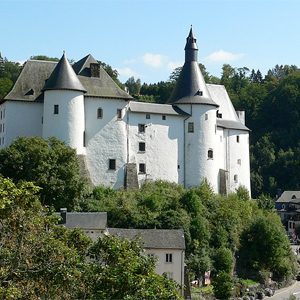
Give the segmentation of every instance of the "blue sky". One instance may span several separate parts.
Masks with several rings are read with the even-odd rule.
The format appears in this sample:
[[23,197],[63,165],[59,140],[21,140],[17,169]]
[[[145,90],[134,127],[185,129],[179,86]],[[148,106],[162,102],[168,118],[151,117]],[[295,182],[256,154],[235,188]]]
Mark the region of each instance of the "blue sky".
[[199,62],[203,63],[210,74],[219,77],[222,71],[222,65],[226,63],[236,68],[245,67],[261,71],[263,75],[277,64],[300,65],[300,17],[300,0],[147,0],[0,0],[0,33],[0,53],[10,61],[24,61],[35,55],[46,55],[50,57],[61,57],[64,50],[69,59],[78,60],[89,54],[118,70],[120,82],[124,82],[130,77],[140,78],[142,82],[152,83],[166,81],[174,68],[182,65],[184,61],[184,49],[186,38],[192,25],[199,49],[198,56]]

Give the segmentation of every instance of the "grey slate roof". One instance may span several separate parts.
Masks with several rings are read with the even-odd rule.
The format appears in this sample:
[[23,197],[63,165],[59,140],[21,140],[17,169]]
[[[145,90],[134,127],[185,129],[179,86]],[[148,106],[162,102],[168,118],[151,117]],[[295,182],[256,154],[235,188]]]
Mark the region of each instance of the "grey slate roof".
[[[58,63],[57,62],[36,60],[28,60],[26,63],[21,73],[11,91],[6,96],[3,101],[9,100],[26,101],[43,101],[44,99],[43,87],[49,89],[51,81],[45,86],[46,81],[51,75]],[[78,73],[77,77],[80,82],[75,88],[79,87],[86,91],[85,96],[90,96],[95,97],[128,100],[133,99],[130,95],[121,89],[105,71],[104,69],[100,67],[100,78],[90,77],[89,64],[96,61],[90,54],[76,63],[74,65],[75,74]],[[56,82],[51,84],[56,85]]]
[[47,61],[33,60],[28,60],[25,64],[23,69],[12,89],[5,97],[4,100],[12,100],[35,101],[43,101],[43,94],[42,89],[44,86],[46,81],[50,76],[58,62]]
[[177,229],[168,230],[166,229],[132,229],[112,228],[108,228],[108,233],[111,235],[116,235],[122,238],[133,239],[136,237],[140,237],[145,244],[144,245],[145,248],[162,249],[170,248],[171,249],[180,249],[185,250],[185,243],[184,234],[183,230]]
[[284,191],[280,197],[275,201],[281,203],[288,202],[288,203],[292,200],[300,198],[300,191]]
[[[82,230],[105,230],[107,225],[107,213],[105,212],[77,212],[79,213],[73,212],[67,212],[66,215],[66,222],[64,223],[60,222],[60,224],[64,225],[69,228],[78,228]],[[60,216],[61,214],[59,213],[55,213]]]
[[77,76],[66,57],[65,52],[62,57],[56,66],[50,77],[47,80],[45,85],[42,90],[42,91],[49,90],[57,90],[61,89],[68,90],[72,90],[86,92],[85,88],[83,86],[79,80]]
[[166,104],[162,104],[148,103],[131,101],[129,105],[130,110],[133,112],[139,113],[158,114],[183,116],[187,116],[189,115],[178,107],[177,106],[173,106]]

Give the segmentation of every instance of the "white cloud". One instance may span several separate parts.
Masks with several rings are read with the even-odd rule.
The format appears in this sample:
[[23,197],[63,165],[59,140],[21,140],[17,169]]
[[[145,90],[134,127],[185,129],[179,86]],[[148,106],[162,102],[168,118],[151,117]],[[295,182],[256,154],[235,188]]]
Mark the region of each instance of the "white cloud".
[[136,61],[136,59],[126,59],[124,62],[124,64],[134,64]]
[[140,75],[136,72],[129,68],[119,69],[117,67],[116,71],[117,70],[120,76],[128,77],[128,78],[133,76],[135,77],[139,77]]
[[244,54],[235,54],[228,52],[223,51],[225,50],[219,50],[221,51],[214,52],[205,58],[206,61],[215,62],[225,62],[234,61],[238,60],[244,56]]
[[146,53],[142,58],[143,62],[147,65],[157,68],[162,66],[168,59],[168,57],[160,54],[156,54]]
[[169,61],[167,65],[167,69],[169,70],[173,70],[177,68],[178,67],[182,67],[184,63],[182,61],[178,62],[180,61],[175,62]]

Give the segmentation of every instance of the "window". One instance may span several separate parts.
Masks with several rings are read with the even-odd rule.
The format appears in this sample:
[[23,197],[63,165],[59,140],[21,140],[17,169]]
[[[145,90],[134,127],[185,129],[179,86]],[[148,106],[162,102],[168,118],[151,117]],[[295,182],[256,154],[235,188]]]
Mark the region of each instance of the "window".
[[103,110],[100,106],[97,110],[97,117],[98,119],[102,119],[103,117]]
[[150,119],[150,117],[151,119],[150,114],[146,114],[146,119]]
[[54,105],[54,114],[59,114],[59,105]]
[[145,142],[139,142],[139,151],[144,152],[145,152]]
[[222,136],[220,134],[220,142],[222,142]]
[[208,114],[205,114],[205,120],[208,120]]
[[238,159],[237,162],[240,166],[241,164],[241,159]]
[[173,272],[165,272],[165,273],[167,277],[167,279],[173,279]]
[[214,150],[210,149],[208,151],[208,159],[213,159],[213,151]]
[[240,138],[237,134],[236,139],[237,143],[241,142],[240,141]]
[[141,132],[145,132],[145,128],[146,128],[145,124],[138,124],[138,131]]
[[109,159],[109,170],[116,170],[116,159]]
[[189,122],[188,125],[188,131],[189,133],[193,133],[194,131],[194,123],[193,122]]
[[117,119],[120,120],[122,119],[122,109],[117,109]]
[[139,173],[145,174],[146,172],[146,167],[145,163],[141,163],[140,165],[139,163]]
[[168,253],[166,253],[166,263],[172,263],[173,262],[172,258],[172,254]]
[[162,120],[166,120],[166,116],[164,114],[162,117]]
[[238,183],[238,175],[236,173],[234,176],[234,182],[237,183]]

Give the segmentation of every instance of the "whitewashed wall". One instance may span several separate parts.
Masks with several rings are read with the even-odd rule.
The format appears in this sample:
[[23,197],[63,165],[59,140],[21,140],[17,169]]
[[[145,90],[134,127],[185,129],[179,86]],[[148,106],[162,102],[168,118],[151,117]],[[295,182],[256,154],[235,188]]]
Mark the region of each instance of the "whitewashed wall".
[[[138,175],[139,182],[140,186],[144,181],[151,180],[151,181],[160,179],[183,184],[184,174],[184,164],[183,131],[183,117],[169,115],[165,115],[166,120],[162,120],[162,115],[158,114],[150,114],[150,119],[146,119],[146,113],[135,113],[129,111],[128,119],[129,125],[129,163],[137,163],[137,170],[139,170],[139,164],[143,162],[146,166],[146,173]],[[146,128],[144,133],[138,131],[138,124],[145,124]],[[139,142],[144,142],[146,148],[144,152],[139,151]]]
[[[146,250],[147,254],[153,254],[157,256],[158,260],[156,264],[155,271],[157,274],[161,275],[165,272],[172,274],[172,278],[178,282],[180,284],[184,284],[184,251],[179,249],[155,249],[147,248]],[[172,254],[173,263],[166,263],[166,254]]]
[[[102,184],[110,187],[117,188],[124,186],[125,172],[125,165],[127,161],[127,150],[126,117],[126,108],[127,102],[123,100],[92,98],[85,98],[85,118],[86,122],[85,126],[86,134],[86,154],[88,167],[91,177],[92,182],[96,185]],[[110,159],[116,159],[116,170],[109,170],[108,165]],[[117,109],[122,109],[123,120],[117,120]],[[101,107],[103,110],[103,118],[97,118],[97,109]]]
[[[186,134],[185,143],[186,169],[186,188],[199,185],[205,177],[211,185],[214,191],[218,193],[218,178],[219,166],[216,159],[217,140],[216,127],[216,110],[214,106],[198,105],[193,105],[189,111],[187,105],[182,105],[180,108],[193,115],[186,120],[185,125]],[[194,122],[194,133],[188,133],[188,123]],[[213,150],[213,159],[208,159],[208,151],[209,149]]]
[[[229,176],[230,180],[230,191],[235,192],[238,187],[242,185],[246,187],[251,194],[250,185],[250,167],[249,144],[249,135],[248,131],[232,130],[228,130],[228,162],[227,160],[228,169],[230,172]],[[239,136],[239,142],[237,142],[237,136]],[[237,180],[233,177],[237,174]]]
[[[77,150],[77,154],[84,154],[83,139],[84,141],[84,102],[83,93],[77,91],[51,90],[45,92],[43,119],[43,137],[47,139],[52,136],[54,136],[59,139],[66,142],[67,145]],[[54,105],[59,105],[59,114],[54,114]]]
[[[34,137],[35,136],[42,136],[42,127],[43,105],[42,103],[29,102],[17,101],[7,101],[3,104],[2,104],[0,109],[2,112],[2,119],[0,122],[2,125],[2,133],[0,133],[1,141],[1,149],[5,146],[10,145],[13,140],[20,136]],[[4,132],[3,129],[3,124],[4,126]],[[1,117],[1,111],[0,114]]]

